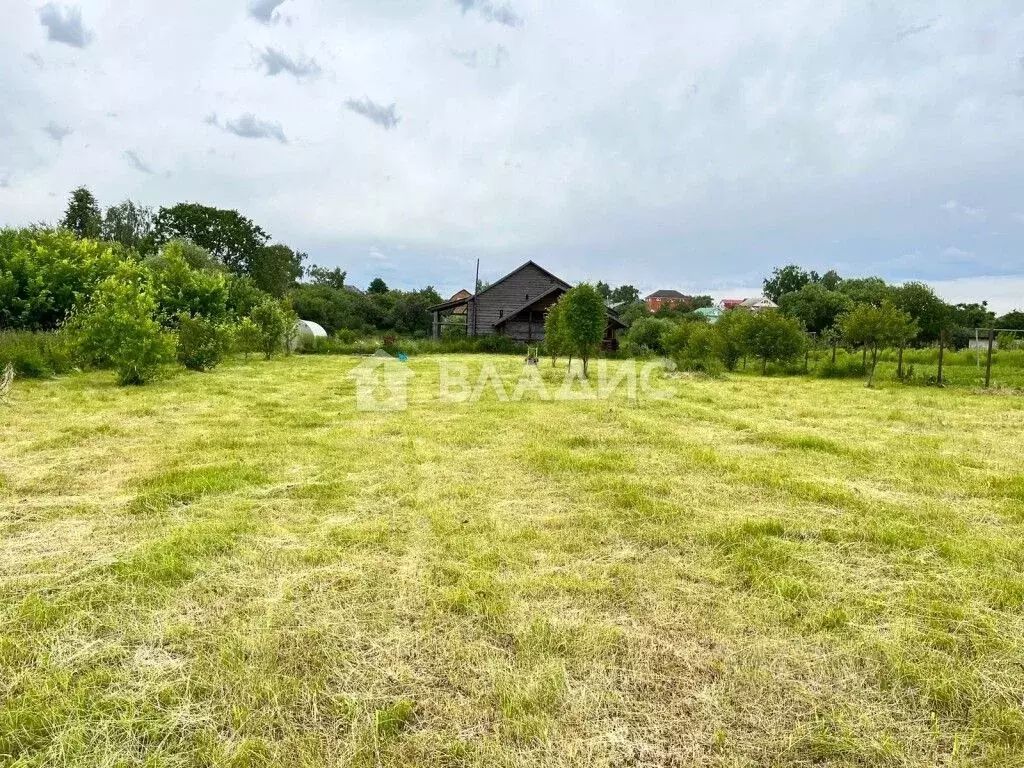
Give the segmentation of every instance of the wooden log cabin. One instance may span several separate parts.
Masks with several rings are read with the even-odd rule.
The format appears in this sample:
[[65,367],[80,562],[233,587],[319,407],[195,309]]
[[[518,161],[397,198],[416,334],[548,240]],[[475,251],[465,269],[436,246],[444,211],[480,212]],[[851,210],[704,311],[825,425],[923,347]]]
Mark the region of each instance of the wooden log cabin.
[[[456,316],[464,314],[467,335],[473,337],[500,334],[529,343],[543,342],[546,315],[551,306],[573,286],[531,261],[528,262],[474,295],[458,296],[447,302],[430,308],[433,321],[433,338],[440,338],[442,329]],[[617,331],[624,327],[614,310],[608,308],[604,347],[613,349],[617,347]],[[463,323],[460,316],[457,323]]]

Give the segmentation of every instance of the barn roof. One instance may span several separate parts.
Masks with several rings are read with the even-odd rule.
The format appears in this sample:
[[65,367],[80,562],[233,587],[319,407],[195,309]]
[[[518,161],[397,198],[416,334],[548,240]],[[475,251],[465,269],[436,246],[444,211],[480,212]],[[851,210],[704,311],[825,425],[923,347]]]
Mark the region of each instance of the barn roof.
[[431,312],[448,310],[466,304],[474,298],[485,294],[496,287],[528,267],[532,267],[549,277],[557,284],[564,287],[567,290],[572,287],[571,285],[547,270],[530,260],[515,269],[474,296],[472,295],[455,300],[455,296],[447,302],[427,308]]

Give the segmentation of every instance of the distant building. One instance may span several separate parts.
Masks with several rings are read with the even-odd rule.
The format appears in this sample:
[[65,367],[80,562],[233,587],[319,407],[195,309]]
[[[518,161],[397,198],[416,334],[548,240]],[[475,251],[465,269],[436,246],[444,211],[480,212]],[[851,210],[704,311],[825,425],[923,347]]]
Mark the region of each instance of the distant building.
[[[467,289],[462,289],[448,299],[448,303],[457,302],[463,302],[471,298],[472,294]],[[467,314],[467,304],[463,303],[456,307],[451,313],[455,315],[462,315]]]
[[746,308],[754,312],[777,308],[778,304],[763,296],[758,296],[742,299],[731,298],[723,299],[718,303],[721,310],[730,310],[739,307]]
[[649,295],[644,299],[650,311],[655,312],[664,307],[673,308],[690,301],[691,297],[685,295],[677,291],[669,289],[670,290],[659,290]]
[[[474,294],[464,291],[442,304],[429,308],[433,316],[433,338],[439,338],[443,327],[451,323],[451,315],[465,314],[466,332],[468,336],[505,335],[523,342],[541,342],[544,338],[547,311],[564,294],[571,289],[571,285],[533,262],[529,261],[499,280]],[[607,309],[604,347],[617,348],[616,333],[625,326],[613,309]]]
[[779,306],[768,298],[761,296],[746,299],[742,302],[741,306],[748,308],[752,311],[756,312],[768,309],[774,309]]
[[704,318],[708,323],[713,324],[721,317],[724,312],[722,309],[715,307],[703,307],[695,310],[694,314]]

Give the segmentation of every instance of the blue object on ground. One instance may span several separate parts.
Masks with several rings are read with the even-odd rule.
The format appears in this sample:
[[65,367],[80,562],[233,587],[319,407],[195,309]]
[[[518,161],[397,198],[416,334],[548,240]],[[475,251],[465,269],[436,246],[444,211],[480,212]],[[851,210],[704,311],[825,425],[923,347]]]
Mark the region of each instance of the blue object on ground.
[[408,356],[404,353],[399,353],[398,356],[398,360],[402,362],[407,362],[408,360]]

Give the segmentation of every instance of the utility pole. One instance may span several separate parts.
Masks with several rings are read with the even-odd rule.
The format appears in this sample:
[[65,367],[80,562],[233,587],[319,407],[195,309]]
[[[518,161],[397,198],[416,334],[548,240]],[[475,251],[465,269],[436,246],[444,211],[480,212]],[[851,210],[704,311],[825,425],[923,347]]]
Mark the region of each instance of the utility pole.
[[476,261],[476,269],[473,294],[471,312],[472,310],[472,336],[476,338],[477,332],[477,295],[479,291],[479,273],[480,261],[478,257]]

